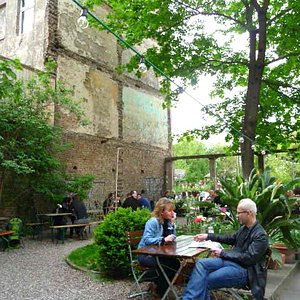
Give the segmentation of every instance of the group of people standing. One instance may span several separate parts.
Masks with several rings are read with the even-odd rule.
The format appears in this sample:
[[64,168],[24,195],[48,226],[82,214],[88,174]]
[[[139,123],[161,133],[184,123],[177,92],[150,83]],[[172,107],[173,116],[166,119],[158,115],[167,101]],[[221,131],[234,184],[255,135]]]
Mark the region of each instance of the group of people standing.
[[113,211],[120,207],[127,208],[129,207],[133,209],[131,210],[136,210],[139,208],[145,208],[149,210],[150,211],[152,211],[152,207],[150,201],[144,196],[144,192],[142,189],[141,193],[137,193],[137,191],[130,191],[127,196],[122,203],[120,195],[113,193],[109,193],[106,199],[104,200],[103,205],[103,212],[105,216],[108,212]]

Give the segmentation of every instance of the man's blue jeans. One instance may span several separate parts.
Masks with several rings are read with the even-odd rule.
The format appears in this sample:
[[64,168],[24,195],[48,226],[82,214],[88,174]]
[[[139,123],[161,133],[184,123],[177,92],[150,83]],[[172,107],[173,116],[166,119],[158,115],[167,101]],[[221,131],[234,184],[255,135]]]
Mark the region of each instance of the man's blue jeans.
[[207,258],[203,259],[200,259],[197,261],[183,294],[182,300],[210,300],[209,290],[210,290],[228,287],[242,287],[246,286],[248,281],[247,276],[247,270],[239,265],[233,262],[219,258]]

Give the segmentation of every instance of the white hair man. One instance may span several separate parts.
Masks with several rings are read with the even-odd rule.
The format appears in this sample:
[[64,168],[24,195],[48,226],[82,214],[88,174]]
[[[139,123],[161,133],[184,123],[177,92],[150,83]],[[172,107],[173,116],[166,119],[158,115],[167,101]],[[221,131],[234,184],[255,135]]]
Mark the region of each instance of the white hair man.
[[228,244],[234,246],[229,249],[212,249],[215,258],[210,258],[200,259],[197,261],[183,295],[183,300],[206,300],[210,299],[209,290],[230,287],[234,287],[241,288],[247,286],[250,288],[254,299],[260,300],[264,299],[267,272],[266,263],[266,254],[268,247],[268,237],[262,226],[256,221],[257,208],[255,202],[250,199],[243,199],[239,201],[237,208],[237,217],[241,225],[240,229],[236,233],[225,235],[220,235],[211,233],[205,234],[199,234],[194,237],[194,240],[199,241],[210,240]]

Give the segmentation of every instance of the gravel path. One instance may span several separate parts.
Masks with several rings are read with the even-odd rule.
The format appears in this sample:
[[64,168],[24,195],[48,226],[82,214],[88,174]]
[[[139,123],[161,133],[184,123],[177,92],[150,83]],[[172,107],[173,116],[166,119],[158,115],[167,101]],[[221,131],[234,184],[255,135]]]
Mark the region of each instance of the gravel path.
[[50,241],[41,241],[25,239],[25,248],[15,249],[8,251],[0,252],[0,300],[87,300],[91,299],[104,300],[122,300],[127,298],[132,282],[128,280],[109,282],[100,282],[87,274],[78,270],[73,269],[66,263],[64,259],[72,250],[83,246],[92,242],[88,240],[84,241],[67,240],[64,244],[57,244]]

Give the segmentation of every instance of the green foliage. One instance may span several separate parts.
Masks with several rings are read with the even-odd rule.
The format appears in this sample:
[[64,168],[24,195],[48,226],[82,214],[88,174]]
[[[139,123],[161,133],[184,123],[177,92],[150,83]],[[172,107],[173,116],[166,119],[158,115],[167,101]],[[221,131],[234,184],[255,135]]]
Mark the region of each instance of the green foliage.
[[50,173],[41,174],[41,176],[34,187],[34,191],[54,203],[61,203],[67,192],[72,193],[76,193],[79,197],[79,199],[84,200],[88,198],[88,193],[92,187],[94,176],[86,174],[87,175],[72,175],[66,174],[61,170],[54,170]]
[[279,178],[285,183],[287,183],[296,177],[300,177],[300,162],[294,157],[287,153],[278,153],[280,154],[272,155],[267,155],[266,157],[265,164],[269,166],[270,166],[272,176]]
[[[183,137],[179,142],[173,145],[173,156],[185,156],[217,154],[229,154],[225,157],[221,157],[216,160],[216,167],[217,177],[234,177],[237,172],[237,158],[234,156],[230,156],[230,154],[227,147],[219,145],[213,145],[207,148],[203,143],[196,140],[189,140]],[[214,188],[214,182],[208,182],[205,186],[197,187],[189,187],[184,183],[194,183],[196,186],[199,181],[204,179],[209,172],[209,162],[208,158],[200,158],[198,159],[184,159],[175,161],[175,169],[180,169],[185,171],[185,177],[179,180],[176,180],[176,184],[175,188],[176,192],[186,191],[205,190],[207,191]]]
[[81,200],[87,199],[88,195],[88,193],[92,187],[93,181],[95,177],[96,176],[90,175],[83,175],[81,176],[74,176],[70,178],[71,179],[67,181],[66,186],[66,191],[70,192],[75,193],[78,195]]
[[[186,176],[185,174],[184,180],[188,182],[197,182],[201,179],[203,179],[205,175],[209,172],[209,165],[207,159],[191,159],[187,160],[177,160],[175,163],[175,169],[182,169],[186,171]],[[178,143],[173,145],[173,150],[174,156],[185,156],[201,154],[205,154],[207,151],[204,144],[200,142],[196,141],[188,141],[185,139]]]
[[107,215],[102,223],[95,229],[94,234],[95,241],[99,247],[99,263],[101,271],[112,277],[126,277],[130,272],[130,264],[128,248],[126,241],[125,234],[126,231],[140,230],[144,229],[145,222],[150,218],[150,212],[146,209],[139,209],[136,211],[132,211],[131,208],[120,208],[117,210]]
[[256,169],[253,169],[247,181],[238,175],[235,180],[221,179],[222,187],[220,194],[223,203],[227,204],[230,208],[232,212],[232,221],[237,222],[236,215],[236,208],[239,201],[244,198],[250,198],[256,203],[258,211],[257,218],[266,231],[269,237],[271,242],[279,240],[283,241],[288,245],[292,247],[299,247],[299,241],[292,234],[293,230],[299,230],[300,226],[300,220],[298,215],[293,215],[292,212],[296,200],[287,196],[286,192],[292,189],[296,184],[300,182],[300,179],[296,179],[286,184],[282,184],[281,181],[276,178],[271,176],[271,172],[270,168],[267,168],[263,173],[259,173]]
[[19,60],[2,60],[0,64],[0,175],[0,206],[6,197],[5,201],[13,201],[24,200],[27,192],[31,199],[34,192],[52,194],[51,199],[57,202],[57,194],[61,194],[64,184],[65,176],[57,154],[65,149],[67,145],[62,145],[60,129],[50,124],[53,118],[60,118],[55,113],[54,106],[58,106],[74,114],[79,122],[83,121],[83,112],[79,103],[70,98],[71,91],[65,88],[62,82],[56,82],[55,87],[52,81],[52,73],[57,64],[50,60],[45,66],[45,71],[41,72],[27,80],[21,78],[22,67]]

